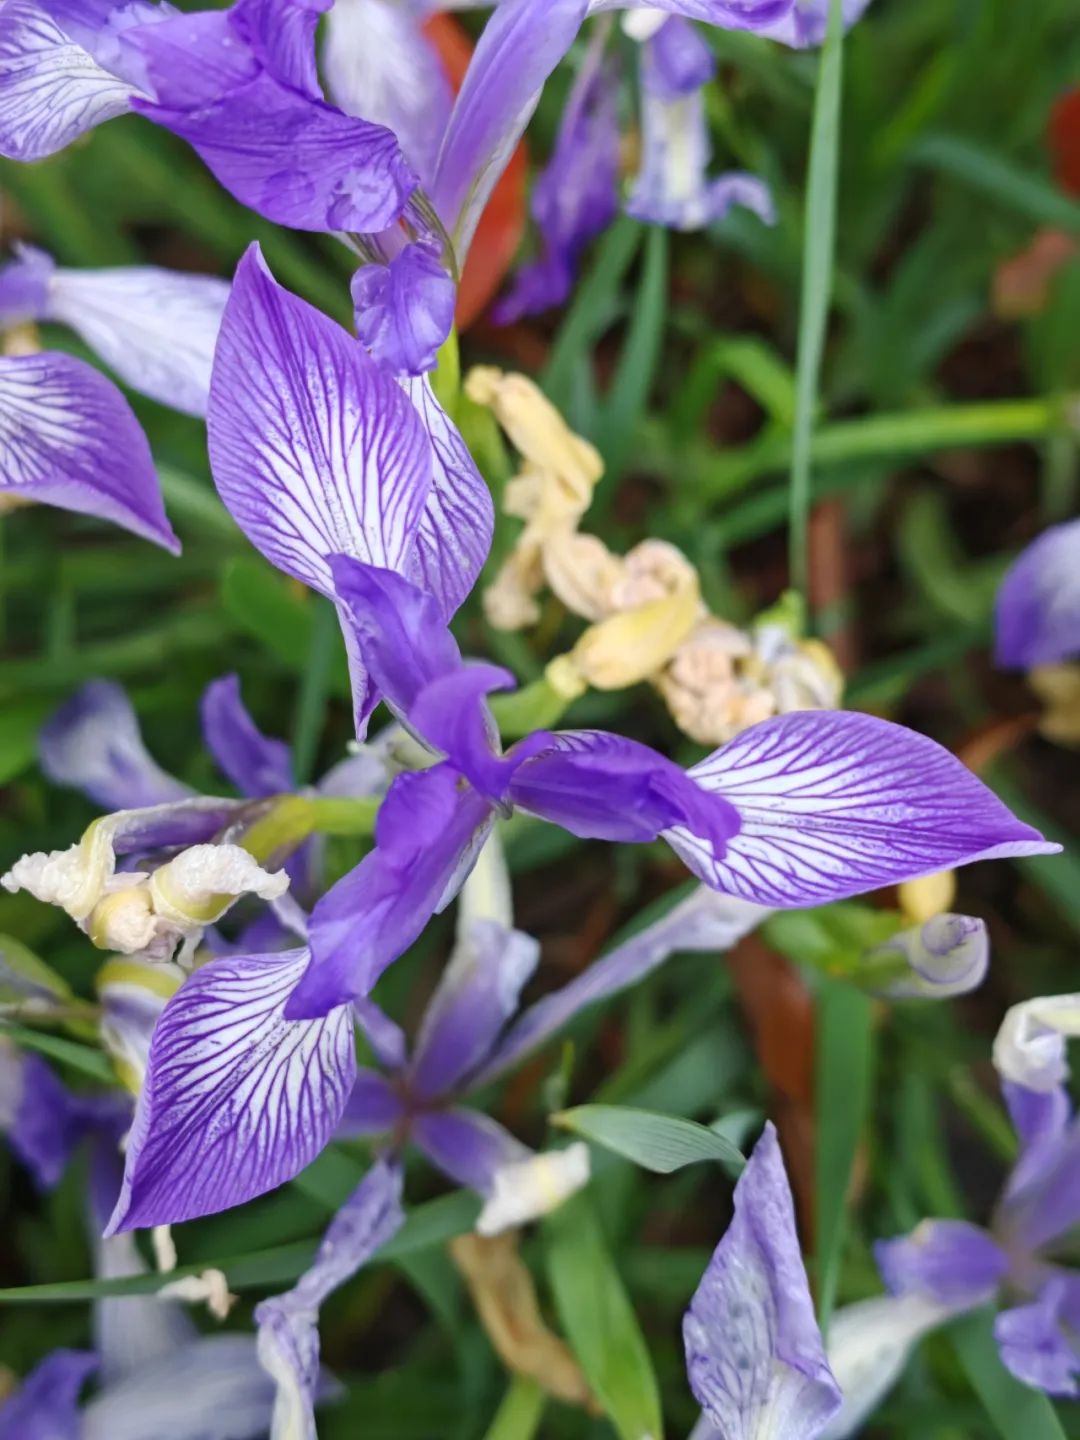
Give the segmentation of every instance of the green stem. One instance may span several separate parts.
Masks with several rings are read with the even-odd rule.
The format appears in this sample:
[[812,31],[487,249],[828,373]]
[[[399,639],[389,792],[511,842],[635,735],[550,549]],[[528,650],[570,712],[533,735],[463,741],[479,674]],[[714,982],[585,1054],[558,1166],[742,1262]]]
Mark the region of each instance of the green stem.
[[484,1440],[530,1440],[537,1434],[546,1404],[546,1398],[536,1381],[523,1376],[515,1376],[512,1380],[487,1433]]
[[301,682],[293,734],[294,774],[299,785],[306,783],[312,771],[318,748],[327,706],[337,624],[336,616],[332,606],[324,600],[317,600],[311,638],[311,649]]
[[840,121],[843,68],[843,20],[840,0],[831,0],[827,36],[822,50],[812,126],[808,179],[796,385],[796,408],[791,460],[790,501],[789,569],[791,587],[806,594],[809,577],[809,518],[811,491],[811,447],[827,321],[833,284]]

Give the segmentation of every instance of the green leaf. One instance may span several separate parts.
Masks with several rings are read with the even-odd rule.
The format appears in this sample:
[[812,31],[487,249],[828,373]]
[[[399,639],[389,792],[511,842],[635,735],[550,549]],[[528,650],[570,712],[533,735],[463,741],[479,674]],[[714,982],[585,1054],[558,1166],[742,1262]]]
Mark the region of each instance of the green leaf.
[[17,938],[10,935],[0,934],[0,1004],[18,1005],[27,1001],[27,988],[47,991],[49,995],[61,1001],[71,1000],[73,992],[68,982]]
[[808,540],[811,491],[811,449],[820,374],[833,281],[840,136],[844,30],[841,0],[831,0],[827,32],[821,55],[812,126],[808,174],[808,192],[805,220],[796,381],[796,408],[792,443],[790,489],[789,584],[805,595],[808,582]]
[[845,982],[824,981],[817,996],[815,1104],[816,1120],[816,1206],[817,1226],[815,1263],[820,1321],[824,1327],[832,1310],[848,1220],[848,1196],[855,1157],[870,1108],[875,1051],[872,1000]]
[[993,1335],[993,1310],[984,1309],[954,1322],[948,1333],[958,1359],[972,1387],[984,1405],[990,1422],[1005,1440],[1065,1440],[1065,1431],[1050,1400],[1046,1396],[1015,1379],[1003,1365]]
[[816,909],[801,911],[781,911],[769,917],[762,927],[762,933],[768,945],[792,960],[831,975],[850,975],[857,980],[867,950],[891,939],[904,925],[903,917],[897,912],[878,909],[860,902],[839,902]]
[[337,619],[332,605],[322,597],[314,601],[314,615],[310,647],[301,678],[293,732],[293,765],[297,783],[302,785],[310,779],[316,757],[325,719],[334,658],[340,649]]
[[531,1440],[537,1433],[546,1405],[546,1397],[537,1382],[520,1375],[513,1379],[485,1436],[485,1440]]
[[[267,651],[298,673],[306,673],[314,643],[316,612],[313,597],[297,593],[295,586],[260,558],[246,555],[232,560],[224,571],[221,595],[223,607],[238,626],[260,641]],[[342,655],[330,674],[334,694],[348,695],[349,691],[347,666]]]
[[650,1355],[629,1299],[608,1250],[598,1222],[586,1196],[579,1193],[544,1221],[547,1269],[561,1325],[589,1383],[622,1440],[662,1440],[662,1419],[659,1390]]
[[37,736],[50,707],[48,700],[25,700],[6,703],[0,716],[0,784],[6,784],[34,764],[37,754]]
[[637,427],[654,380],[660,358],[668,293],[668,233],[658,225],[647,231],[643,269],[627,333],[613,382],[603,405],[596,440],[604,460],[606,493],[623,470],[636,442]]
[[617,1105],[589,1104],[566,1110],[552,1116],[552,1123],[600,1145],[654,1173],[667,1174],[692,1164],[708,1161],[721,1163],[736,1177],[745,1165],[744,1157],[732,1142],[712,1129],[687,1119]]
[[105,1083],[116,1085],[116,1077],[108,1057],[100,1051],[67,1039],[0,1020],[0,1037],[8,1039],[25,1049],[35,1051]]
[[961,181],[1008,208],[1042,224],[1055,226],[1080,235],[1080,204],[1047,178],[1013,165],[971,141],[946,134],[937,134],[925,137],[914,149],[913,157],[916,161]]

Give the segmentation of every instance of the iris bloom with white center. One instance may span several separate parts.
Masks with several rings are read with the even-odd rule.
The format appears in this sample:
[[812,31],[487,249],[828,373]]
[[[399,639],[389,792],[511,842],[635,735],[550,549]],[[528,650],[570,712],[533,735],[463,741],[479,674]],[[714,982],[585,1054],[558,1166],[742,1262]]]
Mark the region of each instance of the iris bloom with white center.
[[887,1287],[893,1295],[918,1297],[955,1313],[999,1299],[1005,1303],[995,1320],[994,1333],[1003,1363],[1022,1381],[1051,1395],[1073,1397],[1080,1393],[1080,1345],[1080,1274],[1056,1254],[1080,1220],[1080,1120],[1074,1115],[1067,1091],[1066,1036],[1080,1033],[1080,1002],[1076,996],[1053,996],[1026,1002],[1009,1013],[995,1042],[994,1059],[1002,1078],[1003,1095],[1019,1142],[1019,1157],[1006,1179],[988,1227],[982,1228],[963,1220],[925,1220],[908,1237],[878,1242],[875,1255]]

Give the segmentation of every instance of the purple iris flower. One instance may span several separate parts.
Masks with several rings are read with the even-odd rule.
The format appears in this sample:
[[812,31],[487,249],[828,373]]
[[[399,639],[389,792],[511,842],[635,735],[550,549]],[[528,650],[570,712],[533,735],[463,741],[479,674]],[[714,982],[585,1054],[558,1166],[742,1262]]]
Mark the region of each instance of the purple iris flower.
[[188,141],[223,185],[242,202],[276,222],[303,230],[377,231],[398,223],[418,182],[390,131],[336,110],[323,100],[315,68],[314,33],[326,0],[239,0],[228,10],[183,14],[166,3],[133,2],[113,6],[100,0],[6,0],[0,10],[0,154],[29,162],[57,152],[94,125],[133,109]]
[[828,1363],[816,1321],[796,1231],[793,1203],[775,1129],[770,1123],[755,1147],[735,1190],[735,1216],[712,1258],[684,1319],[683,1331],[690,1386],[703,1411],[703,1423],[694,1433],[698,1440],[817,1440],[841,1406],[841,1391]]
[[1049,528],[1025,549],[1010,568],[999,590],[996,608],[996,657],[999,664],[1008,668],[1025,669],[1062,662],[1080,656],[1080,520],[1074,520]]
[[[822,44],[826,34],[829,12],[829,0],[797,0],[785,16],[774,23],[762,28],[758,33],[794,48],[808,48]],[[841,8],[844,25],[848,27],[856,22],[868,8],[872,0],[842,0]]]
[[55,506],[115,523],[175,553],[181,548],[166,516],[158,480],[145,434],[120,391],[87,363],[67,355],[47,352],[0,358],[0,497]]
[[27,321],[55,321],[69,326],[133,389],[175,409],[205,416],[213,352],[221,317],[229,291],[228,283],[215,277],[184,274],[150,266],[121,267],[99,270],[58,268],[50,256],[35,247],[17,245],[15,260],[0,268],[0,327]]
[[[259,1366],[254,1338],[237,1334],[201,1338],[179,1303],[154,1296],[108,1297],[95,1302],[93,1314],[94,1351],[54,1350],[0,1406],[0,1440],[144,1440],[148,1434],[173,1440],[260,1440],[270,1426],[274,1390]],[[15,1153],[26,1163],[43,1189],[55,1187],[76,1147],[90,1146],[90,1180],[87,1215],[97,1277],[107,1280],[146,1273],[132,1236],[98,1239],[119,1184],[119,1141],[130,1120],[131,1105],[126,1096],[70,1093],[38,1057],[26,1056],[0,1064],[0,1113]],[[80,1406],[79,1395],[92,1376],[98,1383],[95,1393]]]
[[768,186],[751,174],[731,173],[710,181],[706,174],[712,151],[706,121],[703,90],[715,74],[716,62],[701,36],[686,20],[672,16],[642,47],[642,109],[643,155],[641,170],[627,203],[627,212],[643,220],[683,230],[696,229],[718,220],[735,204],[752,209],[766,225],[775,223],[775,212]]
[[[423,377],[398,385],[345,330],[274,282],[254,246],[240,262],[222,324],[211,383],[208,434],[212,473],[223,501],[250,540],[274,565],[340,604],[330,559],[342,554],[407,575],[436,597],[441,616],[449,618],[470,592],[488,552],[495,518],[490,494],[458,432]],[[362,737],[376,698],[348,625],[344,627],[353,680],[358,735]]]
[[430,916],[453,898],[495,820],[517,807],[585,837],[635,844],[664,838],[705,884],[756,904],[785,908],[819,904],[980,858],[1045,852],[1052,847],[1016,818],[957,760],[927,738],[867,715],[797,711],[756,725],[686,773],[644,745],[598,731],[533,734],[501,754],[485,696],[513,684],[509,673],[487,664],[465,664],[433,598],[399,575],[343,556],[330,561],[337,596],[367,680],[409,730],[442,759],[430,769],[398,777],[377,817],[375,850],[316,905],[311,924],[312,967],[286,1009],[290,1017],[314,1016],[369,992],[383,970],[417,938]]
[[492,315],[497,324],[509,324],[523,316],[562,304],[569,295],[581,254],[590,241],[606,229],[617,213],[620,140],[617,109],[618,89],[616,73],[603,61],[603,44],[593,44],[576,78],[564,112],[556,144],[547,167],[534,184],[529,207],[539,235],[541,251],[539,258],[519,269],[512,286]]
[[1020,1145],[1019,1156],[1006,1181],[987,1229],[959,1220],[925,1220],[907,1237],[880,1242],[874,1249],[886,1287],[895,1295],[914,1294],[956,1311],[982,1305],[1003,1294],[1011,1303],[997,1315],[994,1331],[1003,1364],[1023,1382],[1056,1396],[1080,1395],[1080,1274],[1057,1261],[1054,1251],[1080,1221],[1080,1126],[1063,1083],[1038,1090],[1004,1080],[1003,1093]]

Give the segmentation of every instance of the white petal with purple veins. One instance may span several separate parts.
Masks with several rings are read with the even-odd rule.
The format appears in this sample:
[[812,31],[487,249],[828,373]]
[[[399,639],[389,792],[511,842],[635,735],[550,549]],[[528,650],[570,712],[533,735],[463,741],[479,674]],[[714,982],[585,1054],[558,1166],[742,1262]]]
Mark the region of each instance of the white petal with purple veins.
[[222,499],[253,544],[277,567],[329,596],[333,589],[327,557],[341,553],[390,570],[405,570],[432,482],[431,448],[409,399],[342,328],[274,282],[256,245],[241,260],[225,312],[212,375],[208,428],[211,468]]
[[713,887],[760,904],[786,908],[815,905],[980,859],[1054,853],[1059,849],[1015,817],[959,760],[927,737],[872,716],[848,712],[795,712],[766,720],[741,734],[688,772],[696,782],[734,805],[743,824],[719,855],[679,828],[665,836],[693,871]]
[[27,0],[8,0],[0,9],[0,154],[19,161],[34,161],[51,155],[94,126],[127,111],[136,89],[100,66],[86,50],[69,38],[45,10]]
[[445,620],[451,617],[474,587],[490,550],[494,526],[494,509],[491,494],[458,430],[436,398],[426,376],[403,382],[431,442],[433,461],[433,485],[417,531],[415,552],[407,574],[412,581],[436,597]]
[[175,552],[180,548],[166,517],[149,447],[145,435],[120,392],[91,366],[73,357],[46,352],[27,356],[0,357],[0,492],[109,520]]
[[333,1134],[352,1086],[356,1069],[351,1012],[345,1006],[316,1021],[285,1021],[284,1005],[308,963],[308,951],[299,950],[270,955],[220,958],[202,967],[169,1003],[155,1031],[146,1081],[140,1096],[126,1156],[124,1183],[108,1231],[172,1223],[235,1206],[292,1178],[321,1151]]

